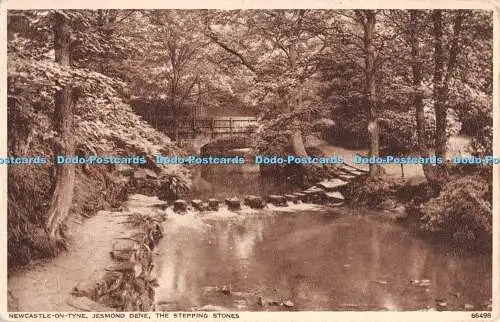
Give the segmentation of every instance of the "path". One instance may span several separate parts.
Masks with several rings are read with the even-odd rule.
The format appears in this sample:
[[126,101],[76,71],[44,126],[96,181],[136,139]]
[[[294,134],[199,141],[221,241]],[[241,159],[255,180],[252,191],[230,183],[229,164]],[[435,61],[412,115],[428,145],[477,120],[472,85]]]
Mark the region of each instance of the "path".
[[[357,154],[362,155],[368,155],[368,149],[352,150],[336,146],[326,145],[317,146],[327,155],[335,155],[343,157],[346,163],[357,167],[364,170],[368,170],[368,165],[354,164],[354,158]],[[470,144],[470,139],[463,136],[458,136],[454,137],[451,137],[448,142],[448,151],[447,153],[448,157],[456,155],[461,155],[466,156],[470,154],[467,151]],[[406,178],[415,177],[424,177],[424,173],[421,165],[404,165],[404,174]],[[396,178],[401,177],[401,165],[396,164],[381,165],[385,169],[387,176]]]
[[118,237],[122,228],[119,223],[124,219],[118,216],[112,216],[110,212],[100,211],[93,217],[88,219],[82,224],[72,223],[69,228],[71,235],[70,249],[50,261],[34,264],[12,274],[8,280],[8,288],[16,300],[18,308],[8,308],[14,310],[34,312],[45,311],[79,311],[67,303],[72,289],[79,283],[87,281],[90,277],[103,271],[111,262],[109,253],[113,238]]
[[[368,170],[369,166],[365,164],[354,164],[354,159],[357,154],[362,155],[368,155],[368,149],[360,150],[351,150],[340,147],[327,145],[319,146],[319,147],[327,156],[334,155],[343,157],[345,163],[352,165],[356,167],[364,170]],[[404,165],[404,174],[406,178],[413,177],[424,177],[423,169],[421,165]],[[382,166],[386,172],[387,176],[397,178],[401,177],[401,166],[397,164],[387,164]]]

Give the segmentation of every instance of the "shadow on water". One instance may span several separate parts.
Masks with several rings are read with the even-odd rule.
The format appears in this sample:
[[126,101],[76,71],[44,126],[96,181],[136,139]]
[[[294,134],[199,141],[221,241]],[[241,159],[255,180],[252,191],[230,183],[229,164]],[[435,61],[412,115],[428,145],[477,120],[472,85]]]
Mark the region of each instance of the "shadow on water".
[[[350,210],[328,209],[308,209],[305,205],[293,212],[278,212],[270,209],[244,214],[231,213],[226,210],[218,213],[190,213],[183,216],[171,214],[165,224],[166,234],[159,247],[159,287],[157,291],[158,307],[163,310],[347,310],[419,310],[434,309],[437,300],[447,310],[463,310],[466,304],[469,310],[481,310],[491,297],[491,255],[452,256],[428,242],[417,238],[404,227]],[[215,189],[215,193],[235,195],[258,192],[259,185],[236,175],[225,185]],[[261,186],[260,193],[268,188]]]
[[235,165],[217,166],[207,165],[209,166],[194,167],[192,172],[193,176],[193,188],[188,198],[217,198],[222,199],[230,197],[242,197],[246,195],[256,195],[265,196],[269,194],[282,194],[298,190],[299,188],[283,183],[281,178],[277,177],[260,177],[257,165]]

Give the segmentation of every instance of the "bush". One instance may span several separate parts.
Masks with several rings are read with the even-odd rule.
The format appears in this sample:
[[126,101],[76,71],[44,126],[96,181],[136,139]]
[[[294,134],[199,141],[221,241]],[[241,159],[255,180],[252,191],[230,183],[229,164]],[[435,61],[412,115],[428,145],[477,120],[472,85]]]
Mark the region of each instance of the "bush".
[[491,200],[489,200],[490,190],[488,182],[479,176],[467,176],[452,179],[443,187],[439,196],[424,204],[421,211],[423,215],[421,227],[424,231],[436,234],[458,243],[462,243],[471,246],[483,246],[491,244],[492,230],[492,207]]
[[493,150],[493,126],[489,125],[482,128],[478,128],[475,133],[472,137],[471,144],[471,151],[473,155],[485,156],[486,155],[491,155]]
[[401,186],[399,183],[391,179],[380,177],[368,177],[362,176],[350,182],[343,192],[346,198],[352,206],[363,207],[378,208],[384,203],[390,200],[396,200],[398,190]]

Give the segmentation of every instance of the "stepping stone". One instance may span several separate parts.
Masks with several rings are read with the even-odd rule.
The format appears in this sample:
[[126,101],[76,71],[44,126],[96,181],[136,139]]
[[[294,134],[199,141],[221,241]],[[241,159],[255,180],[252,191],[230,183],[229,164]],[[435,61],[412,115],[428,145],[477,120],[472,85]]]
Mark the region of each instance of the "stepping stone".
[[321,188],[317,186],[313,186],[309,188],[305,190],[304,189],[304,193],[305,191],[314,192],[321,192],[325,191]]
[[174,212],[179,213],[183,213],[187,211],[187,206],[188,206],[186,201],[181,199],[177,199],[179,200],[174,201],[174,209],[173,207]]
[[325,190],[329,192],[338,190],[338,189],[347,185],[349,183],[340,179],[332,179],[330,180],[324,180],[318,183],[317,185]]
[[317,187],[312,187],[308,189],[303,191],[303,192],[306,196],[308,201],[307,202],[318,204],[323,204],[325,201],[325,192],[324,190]]
[[219,209],[220,201],[212,198],[208,200],[208,209],[212,211],[217,211]]
[[254,209],[261,209],[265,207],[265,203],[261,197],[253,196],[255,195],[251,195],[244,198],[244,204]]
[[348,181],[353,179],[357,177],[355,176],[346,174],[343,174],[339,175],[339,178],[345,180],[347,180]]
[[308,190],[304,190],[302,193],[308,197],[310,200],[313,197],[318,196],[316,195],[324,194],[324,190],[312,189],[306,189]]
[[300,200],[305,203],[310,203],[315,198],[316,192],[312,191],[304,191],[301,193],[305,196]]
[[303,193],[296,192],[296,193],[291,194],[295,196],[296,196],[298,200],[302,201],[303,202],[307,202],[307,196]]
[[293,204],[297,204],[299,200],[298,197],[292,194],[288,194],[286,195],[285,196],[286,200],[295,203]]
[[350,169],[344,168],[340,168],[340,172],[341,171],[345,174],[352,175],[352,170]]
[[272,204],[276,206],[285,206],[287,205],[285,197],[280,195],[270,195],[267,197],[267,201]]
[[225,199],[225,204],[227,205],[228,209],[233,211],[237,210],[241,210],[241,201],[237,198],[229,198]]
[[341,202],[345,201],[345,197],[339,192],[335,191],[336,192],[329,192],[325,193],[325,200],[328,202],[334,203]]
[[205,210],[203,208],[203,206],[204,204],[202,200],[198,199],[194,199],[196,200],[191,200],[191,204],[193,207],[195,209],[199,211]]
[[318,194],[314,195],[311,201],[312,203],[317,204],[324,204],[326,201],[325,193],[323,192],[322,194]]

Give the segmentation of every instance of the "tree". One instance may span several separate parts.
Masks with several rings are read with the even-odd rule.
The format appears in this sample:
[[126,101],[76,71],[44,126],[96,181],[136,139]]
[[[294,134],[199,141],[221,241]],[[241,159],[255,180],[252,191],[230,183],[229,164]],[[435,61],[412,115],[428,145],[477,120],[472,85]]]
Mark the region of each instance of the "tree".
[[[369,143],[369,156],[376,157],[380,155],[380,135],[379,122],[377,112],[377,104],[378,98],[376,92],[377,85],[375,79],[387,58],[383,53],[385,49],[384,42],[385,41],[382,28],[377,33],[377,20],[380,12],[376,10],[356,10],[352,11],[340,10],[335,12],[341,23],[334,27],[336,32],[331,35],[333,50],[338,55],[343,56],[352,67],[359,73],[362,84],[361,92],[362,98],[363,114],[366,121],[366,126]],[[382,169],[378,164],[370,164],[370,176],[377,176],[381,173]]]
[[412,83],[413,87],[413,103],[416,115],[416,123],[418,147],[419,152],[422,156],[426,156],[428,152],[427,147],[425,127],[425,120],[422,83],[423,79],[423,75],[422,60],[420,52],[419,29],[420,28],[419,21],[422,15],[421,11],[417,10],[409,10],[409,40],[411,51],[411,66],[413,77]]
[[[376,111],[375,82],[375,75],[376,71],[375,62],[375,47],[373,42],[374,32],[376,24],[376,11],[372,10],[355,10],[356,20],[362,26],[363,30],[364,62],[364,68],[365,78],[364,91],[365,107],[368,118],[368,132],[370,136],[370,157],[378,157],[380,148],[379,139],[379,126]],[[378,164],[370,164],[370,176],[376,176],[380,174],[381,168]]]
[[[63,241],[60,234],[60,225],[68,215],[70,209],[72,204],[75,181],[75,166],[60,164],[56,166],[56,181],[47,216],[46,226],[46,230],[51,241],[55,243]],[[75,152],[75,145],[73,135],[73,109],[77,99],[77,91],[73,89],[72,85],[61,85],[60,89],[56,91],[54,100],[55,104],[54,118],[58,135],[54,149],[55,155],[74,156]],[[54,37],[55,59],[60,65],[67,67],[71,67],[70,43],[71,31],[69,22],[70,18],[62,11],[55,11],[53,14],[54,19],[53,26]]]
[[434,43],[434,77],[433,81],[434,89],[434,106],[436,117],[435,150],[437,156],[444,158],[446,157],[447,143],[446,129],[447,127],[447,120],[448,98],[450,82],[456,65],[457,59],[460,49],[459,44],[462,28],[462,22],[465,14],[462,9],[455,12],[453,24],[453,33],[447,48],[449,48],[448,59],[446,62],[446,53],[444,47],[445,46],[443,32],[443,10],[435,10],[432,12]]

